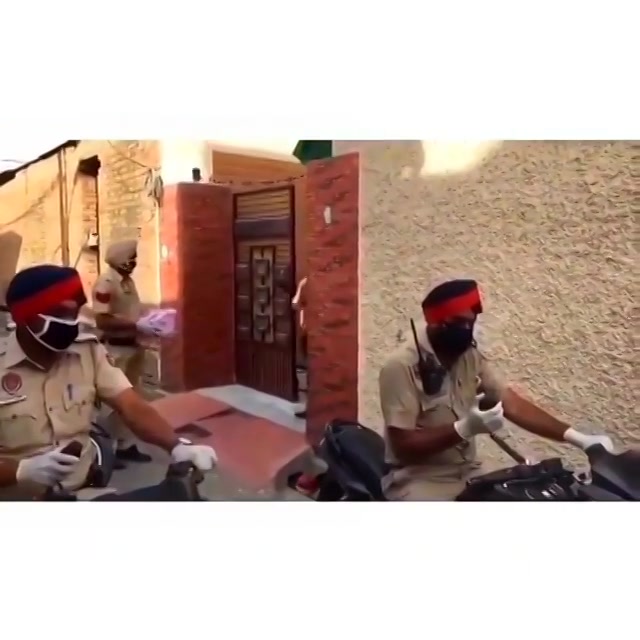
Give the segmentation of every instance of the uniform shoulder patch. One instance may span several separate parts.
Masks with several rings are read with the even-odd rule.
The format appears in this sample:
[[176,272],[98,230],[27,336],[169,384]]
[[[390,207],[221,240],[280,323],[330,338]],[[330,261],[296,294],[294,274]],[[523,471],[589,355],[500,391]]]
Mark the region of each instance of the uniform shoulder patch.
[[115,359],[112,354],[107,351],[106,354],[106,358],[109,363],[112,367],[116,367],[116,363]]
[[96,301],[101,302],[99,303],[105,304],[109,303],[111,299],[111,293],[107,291],[101,291],[103,290],[99,291],[95,291],[95,297]]

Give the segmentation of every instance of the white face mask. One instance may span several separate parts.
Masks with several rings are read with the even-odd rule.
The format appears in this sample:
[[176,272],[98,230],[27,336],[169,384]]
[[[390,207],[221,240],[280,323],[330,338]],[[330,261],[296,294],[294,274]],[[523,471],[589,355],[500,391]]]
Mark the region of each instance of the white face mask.
[[43,329],[36,333],[27,327],[32,336],[41,344],[48,349],[55,352],[65,352],[69,347],[78,338],[80,320],[63,319],[41,314],[38,316],[44,320],[44,324]]

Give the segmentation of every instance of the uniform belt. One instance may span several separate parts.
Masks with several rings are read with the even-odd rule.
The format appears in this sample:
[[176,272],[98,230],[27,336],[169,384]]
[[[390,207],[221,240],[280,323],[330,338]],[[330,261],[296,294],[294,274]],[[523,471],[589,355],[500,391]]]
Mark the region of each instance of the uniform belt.
[[108,345],[114,346],[125,347],[134,347],[138,346],[137,340],[134,338],[122,338],[112,337],[110,338],[102,338],[101,343]]

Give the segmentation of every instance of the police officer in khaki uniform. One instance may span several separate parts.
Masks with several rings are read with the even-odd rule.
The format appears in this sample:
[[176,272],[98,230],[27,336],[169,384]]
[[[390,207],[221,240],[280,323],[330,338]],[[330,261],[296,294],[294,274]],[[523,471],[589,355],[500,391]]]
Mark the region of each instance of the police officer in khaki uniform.
[[[113,243],[107,248],[105,259],[109,269],[96,280],[92,290],[92,306],[101,339],[114,359],[116,365],[123,371],[134,388],[139,388],[142,377],[145,351],[138,343],[138,334],[137,321],[141,318],[142,306],[132,274],[137,264],[137,240],[124,240]],[[139,450],[132,439],[130,431],[118,416],[114,416],[110,421],[114,436],[117,440],[117,456],[120,461],[149,462],[151,458]]]
[[[493,470],[478,460],[475,439],[479,435],[500,432],[506,419],[538,436],[558,441],[565,441],[584,450],[597,442],[612,452],[613,444],[609,437],[583,434],[537,407],[502,383],[487,361],[477,349],[474,339],[474,324],[483,307],[478,286],[474,280],[452,280],[439,285],[427,295],[422,304],[425,323],[416,332],[418,347],[412,339],[389,356],[380,373],[379,386],[381,406],[384,420],[387,458],[393,469],[386,481],[390,499],[419,500],[452,500],[461,492],[467,479],[477,474]],[[479,388],[489,395],[499,397],[501,401],[489,410],[481,410]]]
[[[308,353],[308,345],[306,315],[307,298],[306,294],[307,277],[303,277],[299,283],[296,292],[292,301],[292,309],[298,314],[298,342],[300,349],[300,355],[305,367],[307,382],[307,392],[308,394],[309,382]],[[295,413],[295,416],[302,419],[306,419],[307,415],[306,409]],[[296,365],[299,365],[297,360]]]
[[[14,276],[7,290],[6,301],[16,326],[0,353],[0,499],[27,499],[41,497],[45,489],[59,483],[71,491],[83,487],[96,454],[89,437],[95,399],[104,401],[121,414],[138,437],[169,452],[174,461],[189,461],[204,471],[211,469],[215,461],[215,452],[210,447],[193,445],[176,437],[172,428],[150,404],[135,392],[125,374],[111,363],[106,351],[94,334],[79,334],[79,310],[86,300],[79,274],[74,268],[49,265],[27,268]],[[60,452],[71,441],[78,441],[83,445],[80,458]]]

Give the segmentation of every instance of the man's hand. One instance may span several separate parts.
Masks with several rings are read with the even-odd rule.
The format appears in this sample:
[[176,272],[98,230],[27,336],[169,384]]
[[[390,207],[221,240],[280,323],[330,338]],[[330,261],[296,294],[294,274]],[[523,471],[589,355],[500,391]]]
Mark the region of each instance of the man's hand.
[[490,409],[486,410],[480,409],[479,405],[480,401],[484,398],[484,394],[479,394],[476,398],[474,403],[468,415],[455,423],[454,428],[460,437],[468,441],[477,435],[494,433],[500,430],[504,425],[504,413],[501,401]]
[[615,453],[615,448],[612,439],[606,435],[592,435],[582,433],[573,428],[568,428],[564,434],[564,440],[569,443],[585,451],[591,446],[600,444],[610,453]]
[[217,462],[217,457],[214,448],[204,445],[181,444],[175,446],[171,453],[171,457],[174,462],[190,462],[199,470],[204,472],[212,470]]
[[18,483],[28,481],[47,486],[54,486],[70,475],[74,470],[79,460],[77,457],[72,456],[62,453],[60,448],[56,450],[21,460],[16,471],[16,479]]

